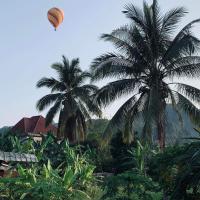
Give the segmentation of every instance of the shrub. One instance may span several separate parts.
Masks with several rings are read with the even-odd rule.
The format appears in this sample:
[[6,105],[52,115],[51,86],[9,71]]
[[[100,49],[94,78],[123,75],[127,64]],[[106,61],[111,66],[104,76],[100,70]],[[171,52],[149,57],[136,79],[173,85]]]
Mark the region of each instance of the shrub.
[[104,184],[104,188],[106,192],[106,193],[103,197],[104,200],[134,200],[132,199],[139,200],[161,200],[162,198],[162,193],[160,192],[160,188],[158,184],[152,181],[152,179],[141,174],[135,171],[128,171],[121,174],[107,178],[107,179]]

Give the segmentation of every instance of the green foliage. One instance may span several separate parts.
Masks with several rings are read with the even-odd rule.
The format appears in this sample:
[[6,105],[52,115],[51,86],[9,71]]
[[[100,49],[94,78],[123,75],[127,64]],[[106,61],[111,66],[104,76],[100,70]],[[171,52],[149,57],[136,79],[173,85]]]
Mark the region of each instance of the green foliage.
[[166,194],[172,195],[171,194],[176,184],[175,182],[178,171],[182,166],[180,159],[178,159],[179,156],[184,155],[185,149],[187,149],[187,145],[185,146],[179,146],[177,145],[173,147],[166,147],[164,151],[154,155],[148,164],[148,174],[155,180],[157,180],[164,189]]
[[113,165],[115,169],[116,172],[122,172],[126,170],[132,169],[135,165],[132,161],[132,158],[130,158],[130,154],[128,151],[132,149],[134,147],[136,147],[136,143],[126,144],[123,142],[122,133],[120,132],[118,132],[112,139],[110,143],[110,150],[112,157],[114,161],[113,160]]
[[93,119],[89,121],[88,122],[87,137],[88,140],[100,140],[104,131],[106,127],[109,122],[109,120],[105,119]]
[[151,180],[151,178],[145,176],[140,174],[140,173],[132,171],[130,171],[118,175],[109,177],[105,182],[105,189],[106,193],[103,197],[103,199],[108,200],[134,200],[132,199],[139,200],[161,200],[162,198],[162,193],[158,191],[160,191],[159,185]]
[[8,151],[8,152],[13,150],[13,138],[14,134],[12,132],[8,132],[5,134],[1,134],[0,137],[0,150],[3,151]]
[[106,149],[102,149],[98,143],[98,142],[94,140],[90,141],[91,140],[80,143],[79,150],[81,152],[87,157],[91,164],[96,165],[95,172],[113,172],[112,169],[113,164],[113,160],[111,156],[110,152],[108,148]]
[[65,162],[65,167],[53,168],[49,160],[47,164],[39,165],[34,165],[29,168],[23,168],[20,164],[17,168],[17,172],[19,173],[19,176],[15,178],[4,178],[0,179],[1,187],[0,191],[0,195],[8,199],[20,199],[51,200],[78,199],[91,199],[89,196],[91,190],[91,195],[95,196],[94,195],[94,190],[90,189],[93,185],[99,193],[93,173],[95,167],[89,163],[84,155],[77,154],[75,150],[69,146],[69,144],[65,141],[64,148],[65,160],[62,161]]
[[3,133],[3,135],[8,133],[11,129],[11,127],[7,126],[3,126],[5,127],[0,128],[0,135],[2,135]]
[[58,170],[53,170],[49,162],[48,165],[44,165],[42,169],[39,170],[33,166],[33,167],[29,169],[25,169],[19,166],[18,171],[20,176],[16,178],[4,178],[0,180],[1,184],[1,195],[6,195],[11,199],[22,199],[49,200],[54,199],[58,200],[67,199],[78,199],[76,198],[90,199],[88,195],[83,191],[78,189],[81,187],[84,187],[86,183],[85,177],[91,176],[89,172],[84,171],[82,175],[73,170],[68,168],[64,171],[64,175],[65,176],[61,177]]
[[[177,26],[180,20],[186,13],[184,8],[176,8],[162,16],[157,0],[153,0],[153,5],[143,4],[143,11],[130,4],[126,5],[124,13],[131,23],[113,31],[109,34],[103,34],[101,38],[114,44],[119,53],[107,53],[95,59],[92,64],[90,73],[82,71],[79,65],[79,59],[74,59],[70,62],[64,55],[62,62],[51,65],[58,75],[58,79],[45,77],[38,81],[37,88],[46,87],[51,90],[49,94],[41,98],[37,103],[37,110],[42,111],[52,105],[46,116],[46,125],[50,124],[57,113],[59,113],[58,138],[68,138],[70,142],[78,141],[79,145],[75,144],[69,145],[68,139],[60,141],[52,135],[44,136],[42,143],[36,143],[32,139],[22,140],[11,133],[1,135],[0,142],[0,150],[35,154],[39,162],[35,164],[9,164],[16,167],[18,174],[15,178],[10,176],[0,179],[0,198],[7,200],[77,200],[81,199],[108,200],[160,200],[166,197],[175,200],[197,199],[200,195],[200,143],[198,137],[196,142],[180,146],[169,147],[165,149],[165,127],[167,123],[166,106],[169,101],[181,122],[181,110],[185,112],[195,124],[200,125],[200,111],[194,103],[200,103],[200,90],[187,84],[173,82],[174,78],[178,80],[183,77],[200,77],[200,58],[197,53],[200,46],[200,40],[193,35],[191,29],[193,24],[200,22],[200,19],[195,20],[186,25],[175,36]],[[91,121],[91,115],[101,116],[100,106],[108,105],[120,97],[129,94],[133,95],[119,108],[110,121],[103,119]],[[99,89],[94,85],[85,83],[87,78],[97,81],[106,78],[115,79],[111,82]],[[156,127],[157,136],[162,152],[152,151],[152,129]],[[101,182],[95,178],[94,172],[106,172],[114,172],[110,177],[102,177]],[[142,122],[142,135],[136,138],[135,125],[139,118]],[[101,150],[102,135],[107,144],[111,137],[110,148]],[[88,127],[88,141],[82,143],[86,138],[86,131]],[[139,142],[138,138],[142,138],[144,143]],[[112,133],[117,133],[112,139]],[[8,130],[0,130],[4,133]],[[103,181],[103,188],[100,187]]]
[[[152,156],[156,154],[157,152],[155,150],[151,150],[151,149],[148,143],[147,143],[144,145],[141,144],[139,140],[137,140],[137,142],[136,147],[128,151],[130,154],[130,159],[131,157],[133,162],[132,162],[137,170],[142,174],[146,175],[147,165],[149,160],[151,160]],[[131,162],[132,161],[128,162],[131,163]]]
[[192,142],[192,143],[179,146],[175,146],[166,148],[163,152],[158,154],[153,157],[149,163],[148,168],[148,173],[153,179],[158,181],[164,190],[166,195],[172,199],[175,200],[196,199],[200,195],[199,191],[200,185],[200,156],[199,152],[200,144],[199,142]]
[[191,199],[189,198],[197,199],[200,195],[200,153],[199,148],[200,150],[200,143],[198,138],[198,142],[194,142],[188,145],[188,146],[183,153],[178,156],[177,159],[179,162],[181,167],[178,168],[178,172],[175,181],[175,185],[173,190],[172,199],[181,199],[179,200],[186,199]]

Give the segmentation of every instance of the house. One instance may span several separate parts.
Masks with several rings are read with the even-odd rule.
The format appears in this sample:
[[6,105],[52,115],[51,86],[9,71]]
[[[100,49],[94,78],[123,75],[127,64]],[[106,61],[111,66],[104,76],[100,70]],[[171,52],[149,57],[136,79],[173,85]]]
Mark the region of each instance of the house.
[[14,177],[18,176],[16,169],[11,166],[9,166],[9,162],[16,163],[34,163],[38,162],[37,157],[35,155],[31,154],[18,153],[10,152],[6,152],[0,151],[0,177],[5,177],[9,176]]
[[41,136],[46,134],[50,132],[56,136],[57,134],[57,127],[51,124],[47,127],[45,125],[46,119],[42,116],[34,116],[30,118],[24,118],[19,121],[16,125],[12,127],[11,131],[16,133],[19,134],[24,137],[27,136],[31,136],[37,141],[41,139]]

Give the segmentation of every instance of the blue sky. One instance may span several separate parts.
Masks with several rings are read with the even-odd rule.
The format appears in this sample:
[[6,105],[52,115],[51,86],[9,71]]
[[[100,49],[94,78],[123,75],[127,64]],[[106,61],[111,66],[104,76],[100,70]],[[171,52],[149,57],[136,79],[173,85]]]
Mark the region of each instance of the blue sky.
[[[125,24],[129,23],[122,13],[123,7],[126,3],[131,2],[139,6],[142,6],[142,0],[64,0],[8,0],[1,0],[0,13],[1,22],[0,27],[1,31],[0,44],[0,89],[1,93],[0,100],[0,127],[6,125],[13,125],[24,116],[28,117],[39,114],[35,107],[36,101],[48,92],[46,89],[36,89],[35,84],[42,76],[53,76],[54,72],[51,70],[50,65],[55,62],[60,61],[63,54],[70,58],[79,57],[83,69],[88,69],[92,59],[101,54],[113,50],[113,47],[109,44],[99,40],[100,33],[109,33],[113,29]],[[159,0],[163,13],[173,7],[182,6],[187,8],[189,13],[181,24],[183,25],[193,19],[200,18],[199,10],[200,4],[199,0]],[[47,19],[47,10],[54,6],[62,8],[65,13],[65,19],[63,23],[56,32],[52,28]],[[104,117],[111,117],[124,99],[121,99],[104,110]],[[199,80],[191,81],[185,80],[200,88]],[[194,30],[197,36],[200,37],[200,28],[195,28]],[[40,114],[45,115],[45,112]]]

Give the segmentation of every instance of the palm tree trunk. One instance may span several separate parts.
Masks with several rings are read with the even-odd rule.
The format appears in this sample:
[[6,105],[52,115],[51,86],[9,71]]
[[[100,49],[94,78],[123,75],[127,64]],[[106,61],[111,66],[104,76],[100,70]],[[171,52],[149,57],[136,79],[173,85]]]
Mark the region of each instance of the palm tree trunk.
[[145,123],[142,133],[142,143],[144,146],[147,142],[151,147],[152,143],[152,132],[151,125],[149,123]]
[[76,122],[74,117],[73,115],[69,118],[68,119],[66,123],[65,122],[64,136],[67,140],[68,139],[70,143],[75,143],[76,141]]
[[158,118],[157,127],[158,135],[158,139],[160,147],[160,148],[162,151],[165,147],[165,133],[164,122],[163,113],[162,110],[159,114]]
[[63,111],[61,110],[59,115],[58,128],[57,133],[57,137],[59,140],[62,139],[63,136],[62,131],[63,127],[62,126],[62,117]]
[[67,102],[64,102],[63,106],[64,104],[64,106],[60,113],[59,120],[58,128],[58,132],[57,134],[59,139],[60,139],[64,138],[67,134],[65,133],[66,131],[67,122],[70,116],[68,115],[71,113],[69,109],[69,105],[68,107]]

